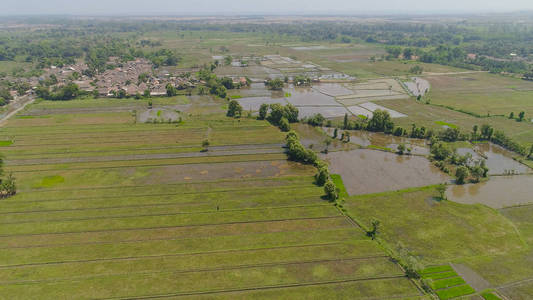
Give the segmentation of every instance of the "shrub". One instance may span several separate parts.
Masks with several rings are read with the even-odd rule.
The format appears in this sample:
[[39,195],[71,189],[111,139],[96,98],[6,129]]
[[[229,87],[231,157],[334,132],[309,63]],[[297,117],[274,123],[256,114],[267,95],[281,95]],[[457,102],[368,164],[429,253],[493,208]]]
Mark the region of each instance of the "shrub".
[[242,111],[243,109],[239,102],[235,100],[232,100],[229,102],[227,114],[225,114],[229,117],[239,117],[242,115]]
[[466,179],[469,175],[469,173],[470,173],[468,168],[464,166],[459,166],[456,171],[455,175],[457,184],[464,184]]
[[335,201],[338,197],[338,193],[335,185],[331,180],[327,180],[327,181],[324,186],[324,191],[326,195],[326,198],[331,201]]

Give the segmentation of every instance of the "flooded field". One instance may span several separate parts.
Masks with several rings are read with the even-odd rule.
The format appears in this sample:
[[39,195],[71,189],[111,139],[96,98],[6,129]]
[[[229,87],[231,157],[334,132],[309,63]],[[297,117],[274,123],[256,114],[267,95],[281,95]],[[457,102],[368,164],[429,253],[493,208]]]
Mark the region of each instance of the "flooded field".
[[298,106],[300,118],[306,117],[310,117],[319,113],[326,118],[330,118],[341,117],[348,113],[349,115],[349,111],[345,108],[341,106]]
[[314,87],[315,89],[324,94],[334,97],[353,94],[353,91],[345,87],[344,85],[336,83],[321,83],[321,84]]
[[248,97],[250,98],[245,98],[237,99],[237,100],[241,105],[242,106],[244,111],[248,111],[250,110],[254,111],[258,111],[261,105],[264,104],[274,104],[279,103],[277,104],[285,105],[289,103],[283,98],[261,97]]
[[531,195],[531,186],[533,186],[533,175],[522,175],[518,176],[492,176],[489,181],[476,184],[459,185],[455,185],[449,188],[447,192],[448,199],[455,202],[466,204],[483,204],[496,209],[506,207],[533,203],[533,198]]
[[497,145],[491,143],[475,144],[475,149],[465,148],[460,148],[456,150],[460,155],[464,155],[469,152],[475,160],[484,159],[486,160],[487,167],[489,168],[489,175],[523,174],[527,173],[531,171],[528,167],[513,159],[513,153]]
[[375,104],[371,102],[368,102],[360,104],[360,106],[372,112],[376,111],[377,110],[387,111],[390,115],[392,119],[393,118],[407,117],[407,115],[400,113],[391,109],[386,108],[386,107]]
[[[329,96],[318,91],[317,89],[309,87],[289,87],[288,89],[284,90],[286,93],[290,93],[290,97],[287,98],[287,101],[296,106],[343,106],[335,101],[334,97]],[[318,89],[321,85],[317,85]]]
[[[299,108],[301,118],[305,117],[309,117],[319,113],[328,118],[342,117],[346,114],[352,114],[358,116],[363,115],[370,118],[377,109],[388,111],[393,118],[407,117],[406,115],[368,101],[368,97],[372,97],[386,94],[390,97],[406,96],[396,91],[399,85],[394,79],[387,81],[378,81],[371,83],[357,84],[341,83],[320,83],[316,84],[311,87],[295,87],[291,85],[281,91],[271,91],[267,89],[263,83],[253,83],[250,88],[245,88],[239,91],[239,95],[244,97],[236,100],[242,105],[244,110],[250,110],[257,111],[262,103],[271,104],[278,103],[284,105],[289,103]],[[346,101],[358,102],[346,108],[344,105]],[[361,90],[354,90],[354,88],[365,88]]]
[[403,82],[414,96],[424,96],[428,91],[429,93],[430,86],[429,82],[427,80],[417,77],[413,77],[412,80],[413,81]]
[[417,156],[402,156],[386,152],[364,149],[359,150],[332,152],[321,157],[330,163],[330,172],[341,175],[347,190],[350,195],[375,193],[436,184],[446,182],[450,180],[448,176],[441,172],[429,162],[426,158]]
[[[366,131],[350,130],[350,142],[360,146],[367,147],[372,145],[385,148],[388,148],[394,151],[396,150],[399,144],[404,144],[407,148],[411,148],[411,153],[418,155],[429,155],[430,152],[425,140],[408,138],[402,137],[398,137],[381,133],[368,132]],[[328,135],[333,136],[334,128],[328,128],[324,127],[323,129]]]

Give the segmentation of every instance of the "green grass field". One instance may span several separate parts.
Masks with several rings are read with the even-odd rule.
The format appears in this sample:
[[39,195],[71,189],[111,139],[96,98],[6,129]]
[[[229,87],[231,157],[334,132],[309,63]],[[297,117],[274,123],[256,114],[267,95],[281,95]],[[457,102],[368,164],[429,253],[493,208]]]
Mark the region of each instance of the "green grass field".
[[350,214],[368,226],[373,217],[382,221],[381,238],[393,245],[399,242],[408,247],[416,257],[426,264],[435,264],[465,257],[480,256],[517,250],[524,250],[526,246],[508,220],[497,212],[484,206],[478,205],[464,205],[446,201],[436,201],[437,192],[431,187],[372,195],[356,196],[348,198],[345,205]]
[[431,91],[430,95],[432,103],[449,106],[482,115],[501,115],[508,116],[512,111],[517,119],[519,111],[525,111],[529,121],[533,116],[533,102],[530,100],[533,95],[533,83],[519,79],[492,74],[484,73],[478,73],[474,74],[466,74],[428,77],[431,84]]
[[[7,172],[13,172],[18,184],[18,195],[0,202],[0,294],[9,299],[41,298],[46,299],[75,297],[85,299],[117,297],[188,296],[200,298],[244,298],[343,297],[357,298],[402,296],[417,298],[424,296],[379,246],[341,214],[335,206],[322,199],[323,189],[314,185],[314,168],[287,161],[282,149],[284,134],[266,122],[249,119],[235,120],[216,114],[190,114],[179,124],[133,124],[129,110],[133,101],[80,100],[69,102],[41,102],[27,108],[23,114],[30,117],[15,117],[0,131],[3,138],[14,142],[3,146]],[[211,142],[208,153],[200,152],[201,141],[207,138]],[[114,110],[93,112],[91,108],[101,109],[99,103]],[[191,110],[199,109],[193,100]]]
[[497,130],[501,130],[508,136],[520,143],[529,147],[533,144],[533,123],[527,122],[517,122],[506,117],[496,116],[485,118],[479,118],[460,112],[434,105],[423,104],[412,99],[401,99],[392,101],[377,101],[378,104],[405,114],[409,117],[403,118],[398,118],[394,120],[395,124],[409,130],[414,122],[418,126],[423,126],[437,130],[444,129],[443,125],[450,127],[449,124],[453,124],[463,132],[472,132],[473,125],[477,125],[480,127],[484,124],[492,125]]

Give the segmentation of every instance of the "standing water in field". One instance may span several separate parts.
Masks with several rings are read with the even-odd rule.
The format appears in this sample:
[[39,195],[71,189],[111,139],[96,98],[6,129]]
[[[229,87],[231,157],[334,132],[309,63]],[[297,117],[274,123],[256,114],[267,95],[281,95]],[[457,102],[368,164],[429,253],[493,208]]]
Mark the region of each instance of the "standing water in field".
[[505,207],[533,203],[533,198],[531,195],[531,187],[533,184],[533,175],[522,175],[518,176],[494,176],[489,181],[475,184],[457,185],[448,188],[447,195],[448,199],[455,202],[466,204],[484,204],[490,207],[498,209]]
[[466,148],[458,148],[457,150],[458,154],[463,155],[470,153],[475,160],[484,159],[486,160],[486,164],[489,169],[489,175],[497,175],[520,174],[525,174],[531,171],[531,169],[512,158],[513,153],[497,145],[490,143],[477,144],[474,149]]
[[331,172],[341,175],[347,190],[350,195],[354,195],[376,193],[403,189],[411,187],[419,187],[446,182],[451,179],[435,167],[424,157],[416,156],[398,155],[381,151],[365,149],[358,150],[331,152],[326,155],[322,155],[322,158],[329,162]]

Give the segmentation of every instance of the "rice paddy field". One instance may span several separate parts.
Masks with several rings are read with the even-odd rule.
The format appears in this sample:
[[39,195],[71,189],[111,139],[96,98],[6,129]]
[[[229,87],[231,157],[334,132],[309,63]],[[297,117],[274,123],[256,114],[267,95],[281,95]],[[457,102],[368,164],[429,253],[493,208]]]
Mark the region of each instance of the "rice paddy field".
[[[343,197],[336,205],[325,200],[323,188],[315,185],[315,167],[286,160],[284,134],[264,120],[225,118],[226,101],[210,96],[181,96],[152,99],[154,107],[148,110],[146,100],[120,99],[86,99],[62,102],[36,101],[0,127],[0,151],[5,157],[5,170],[14,174],[19,194],[0,203],[0,299],[67,298],[102,299],[113,298],[278,299],[325,298],[356,299],[453,299],[529,299],[533,293],[533,209],[528,188],[531,170],[516,160],[516,155],[494,151],[491,146],[457,145],[458,151],[474,152],[474,148],[490,147],[484,152],[494,177],[480,184],[448,187],[449,200],[441,199],[434,185],[453,180],[432,165],[426,141],[351,130],[351,143],[342,143],[337,136],[324,158]],[[533,143],[531,83],[508,77],[410,61],[371,61],[385,53],[384,47],[363,43],[296,43],[288,37],[224,32],[186,31],[182,32],[146,32],[138,36],[162,42],[160,48],[174,48],[183,58],[179,67],[168,67],[168,73],[193,72],[216,57],[250,57],[249,66],[222,65],[215,70],[217,76],[249,76],[254,82],[251,87],[227,92],[248,111],[256,111],[262,103],[290,103],[299,108],[301,118],[320,113],[330,119],[340,119],[346,114],[369,119],[377,108],[389,111],[396,125],[408,129],[414,124],[434,129],[457,128],[468,133],[474,125],[489,124],[528,147]],[[287,87],[282,91],[268,91],[262,82],[265,78],[309,74],[325,77],[322,83],[304,88]],[[320,152],[333,129],[292,124],[304,145]],[[410,79],[409,68],[420,64],[425,72],[419,76],[430,83],[429,94],[417,102],[399,82]],[[390,255],[391,251],[406,252],[418,262],[421,281],[412,281]],[[372,240],[365,232],[376,218],[381,221],[377,240]],[[414,155],[402,156],[393,153],[399,144],[407,144]],[[510,112],[518,113],[525,110],[526,121],[518,122],[507,117]],[[430,296],[418,286],[425,279],[434,295]],[[160,115],[173,122],[143,123]],[[521,176],[500,177],[510,169],[517,169]],[[15,65],[0,64],[0,70],[12,70]],[[210,141],[206,150],[201,144],[204,140]],[[517,196],[510,199],[509,189]],[[495,156],[502,154],[506,162]]]
[[533,118],[533,103],[532,99],[533,91],[533,82],[510,77],[486,73],[473,73],[471,74],[462,74],[439,76],[428,76],[427,79],[430,83],[432,88],[431,97],[433,103],[448,106],[482,115],[502,115],[507,116],[513,111],[517,118],[520,111],[525,111],[529,119]]
[[[332,204],[322,199],[323,189],[314,185],[314,167],[288,162],[282,148],[284,134],[266,122],[249,119],[234,120],[217,113],[193,113],[207,110],[210,104],[194,98],[187,99],[188,107],[180,124],[139,124],[129,109],[142,107],[136,100],[112,101],[101,107],[99,101],[42,102],[31,105],[0,130],[1,140],[12,141],[2,146],[7,171],[17,177],[18,195],[0,202],[0,296],[7,299],[51,299],[76,297],[81,299],[170,297],[238,299],[243,298],[380,298],[399,297],[415,299],[426,297],[379,245]],[[183,104],[185,99],[154,101],[154,109]],[[210,139],[208,152],[201,152],[203,139]]]
[[[533,254],[530,249],[533,241],[532,205],[504,207],[497,210],[481,204],[461,204],[445,200],[441,200],[432,186],[420,188],[414,188],[378,194],[353,196],[348,197],[344,206],[353,219],[365,226],[370,226],[371,219],[381,220],[381,237],[389,247],[407,250],[430,270],[421,270],[422,276],[440,299],[446,299],[460,297],[475,299],[481,295],[490,294],[498,299],[529,299],[532,292],[531,285],[533,274]],[[445,267],[431,267],[445,263]]]

